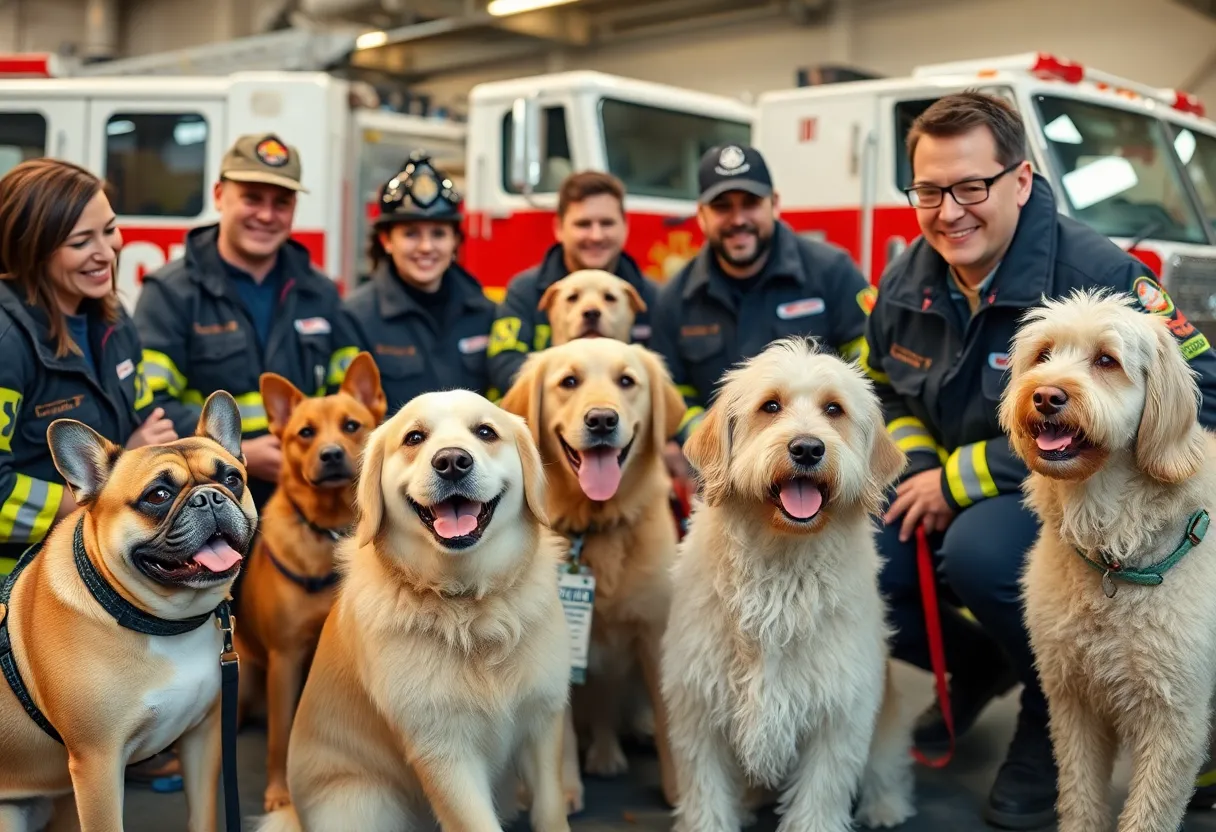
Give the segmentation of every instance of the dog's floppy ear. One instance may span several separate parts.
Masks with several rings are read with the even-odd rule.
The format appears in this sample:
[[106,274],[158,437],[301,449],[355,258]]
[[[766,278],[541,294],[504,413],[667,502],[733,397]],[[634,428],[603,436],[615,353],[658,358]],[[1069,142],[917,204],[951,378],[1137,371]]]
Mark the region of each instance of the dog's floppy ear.
[[664,363],[658,354],[635,343],[632,348],[639,351],[648,373],[651,391],[652,431],[655,444],[660,455],[664,452],[667,442],[675,436],[683,419],[686,408],[683,396],[673,383]]
[[628,299],[630,307],[635,314],[643,312],[647,310],[647,305],[633,286],[622,280],[624,284],[622,288]]
[[64,478],[70,489],[77,504],[84,505],[94,501],[103,488],[124,448],[110,442],[87,425],[71,419],[57,419],[48,426],[47,439],[55,467]]
[[875,423],[876,427],[870,459],[870,474],[871,488],[866,500],[871,514],[878,513],[888,490],[902,472],[907,464],[907,458],[886,429],[879,410]]
[[510,420],[515,436],[515,444],[521,461],[523,477],[523,484],[526,506],[541,525],[548,525],[546,506],[546,494],[547,483],[539,451],[523,419],[512,416]]
[[357,506],[359,518],[355,536],[356,544],[361,547],[370,544],[379,534],[383,525],[385,511],[381,483],[385,442],[381,426],[368,437],[363,449],[358,478],[357,493]]
[[729,491],[729,472],[732,447],[732,421],[726,413],[726,403],[720,399],[710,407],[683,447],[685,458],[697,473],[702,485],[706,504],[712,506],[722,504]]
[[526,421],[534,443],[540,445],[542,388],[544,376],[544,365],[546,352],[530,354],[520,369],[514,382],[500,401],[502,409],[521,417]]
[[559,280],[549,286],[542,295],[537,306],[537,310],[547,312],[551,309],[559,293],[563,287],[561,285],[562,281]]
[[195,436],[208,438],[219,444],[243,465],[246,463],[241,444],[242,436],[242,424],[240,411],[236,401],[228,391],[218,390],[211,394],[203,405],[195,432]]
[[1177,342],[1162,320],[1153,318],[1157,340],[1152,361],[1147,371],[1146,398],[1136,441],[1136,459],[1138,467],[1147,475],[1161,482],[1173,484],[1179,483],[1199,473],[1204,459],[1204,436],[1197,419],[1199,395],[1195,375],[1182,355]]
[[369,352],[361,351],[352,359],[339,390],[351,396],[364,405],[372,414],[378,425],[383,419],[387,410],[387,400],[382,387],[380,373],[373,357]]
[[261,374],[259,382],[260,391],[267,418],[269,432],[280,438],[295,408],[305,397],[303,393],[284,377],[271,372]]

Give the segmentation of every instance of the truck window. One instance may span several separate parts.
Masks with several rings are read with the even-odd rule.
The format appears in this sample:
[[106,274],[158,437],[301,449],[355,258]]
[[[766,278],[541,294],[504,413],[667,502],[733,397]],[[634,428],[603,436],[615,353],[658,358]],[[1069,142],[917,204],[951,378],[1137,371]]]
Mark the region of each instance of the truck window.
[[698,170],[701,156],[712,147],[730,144],[749,144],[751,140],[751,124],[607,98],[601,101],[600,112],[608,170],[623,181],[628,194],[694,200],[698,197]]
[[[542,108],[540,115],[541,123],[542,159],[540,182],[533,188],[534,192],[555,193],[564,179],[574,171],[567,129],[566,109],[559,104]],[[502,187],[509,195],[523,192],[514,186],[510,180],[513,145],[513,113],[509,110],[502,120]]]
[[205,175],[209,129],[204,117],[197,113],[116,113],[109,118],[106,127],[105,177],[112,185],[115,193],[114,208],[118,215],[153,217],[197,217],[202,213],[208,188]]
[[1216,231],[1216,137],[1203,133],[1199,133],[1183,127],[1173,126],[1174,148],[1200,199],[1202,211],[1212,229]]
[[45,155],[47,128],[46,118],[38,112],[5,112],[0,118],[0,176],[4,175],[12,168],[24,161]]
[[1061,177],[1056,197],[1067,201],[1075,217],[1108,237],[1143,237],[1174,242],[1206,243],[1206,234],[1194,203],[1182,184],[1171,140],[1162,121],[1150,115],[1070,98],[1037,94],[1035,101],[1049,152]]

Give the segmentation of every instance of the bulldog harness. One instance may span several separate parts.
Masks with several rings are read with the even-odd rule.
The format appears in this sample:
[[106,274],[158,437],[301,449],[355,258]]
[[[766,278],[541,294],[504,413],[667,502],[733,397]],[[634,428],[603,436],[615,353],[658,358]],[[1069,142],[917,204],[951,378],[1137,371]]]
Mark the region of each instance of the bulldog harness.
[[[242,829],[236,771],[236,715],[239,663],[233,644],[233,623],[228,600],[224,600],[213,612],[179,620],[162,619],[144,612],[127,601],[108,584],[89,559],[84,544],[83,515],[75,527],[73,547],[76,569],[93,598],[123,628],[151,636],[174,636],[193,631],[214,617],[222,634],[223,648],[220,658],[221,674],[221,707],[223,776],[225,796],[226,828],[232,832]],[[64,744],[63,738],[37,705],[25,684],[17,665],[8,631],[7,611],[13,589],[20,574],[43,548],[41,541],[27,549],[0,588],[0,669],[14,694],[32,720],[57,743]]]

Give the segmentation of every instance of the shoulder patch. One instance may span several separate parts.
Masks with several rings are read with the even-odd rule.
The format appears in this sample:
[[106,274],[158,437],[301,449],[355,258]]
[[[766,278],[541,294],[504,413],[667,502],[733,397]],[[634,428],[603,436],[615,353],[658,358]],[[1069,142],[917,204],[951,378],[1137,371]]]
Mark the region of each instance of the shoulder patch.
[[858,304],[867,316],[871,315],[876,304],[877,296],[877,288],[873,286],[869,286],[859,291],[856,298]]
[[12,448],[12,439],[15,432],[17,415],[23,399],[22,394],[15,390],[0,387],[0,451],[11,452]]
[[1147,276],[1139,276],[1133,282],[1131,291],[1138,305],[1147,313],[1169,316],[1175,311],[1174,303],[1167,292],[1154,278]]

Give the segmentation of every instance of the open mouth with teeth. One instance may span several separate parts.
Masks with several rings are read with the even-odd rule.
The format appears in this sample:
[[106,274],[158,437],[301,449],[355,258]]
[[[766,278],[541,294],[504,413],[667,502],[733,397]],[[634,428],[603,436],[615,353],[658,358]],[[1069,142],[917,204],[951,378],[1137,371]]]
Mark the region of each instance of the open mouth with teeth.
[[770,487],[770,500],[781,512],[788,521],[795,524],[809,524],[814,521],[827,501],[828,493],[825,485],[809,477],[796,476],[773,483]]
[[470,547],[481,539],[501,498],[501,494],[488,502],[479,502],[457,495],[426,507],[406,496],[410,505],[438,542],[448,549],[458,550]]
[[239,570],[243,557],[223,534],[217,532],[200,547],[197,552],[185,559],[164,552],[150,551],[138,552],[134,561],[144,574],[161,584],[198,586],[225,582],[234,577]]
[[1032,431],[1040,458],[1047,461],[1067,461],[1075,458],[1086,450],[1093,447],[1083,432],[1076,428],[1061,423],[1044,421],[1034,424]]
[[605,501],[611,499],[619,489],[623,466],[633,444],[633,438],[623,449],[608,445],[600,445],[576,451],[558,433],[558,438],[568,462],[578,478],[580,486],[586,496],[593,501]]

